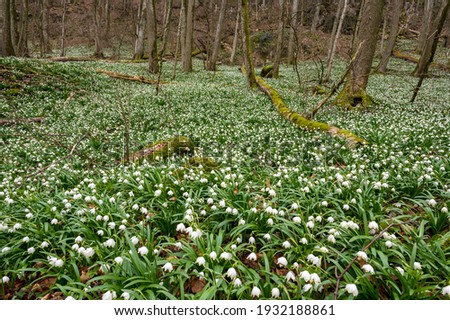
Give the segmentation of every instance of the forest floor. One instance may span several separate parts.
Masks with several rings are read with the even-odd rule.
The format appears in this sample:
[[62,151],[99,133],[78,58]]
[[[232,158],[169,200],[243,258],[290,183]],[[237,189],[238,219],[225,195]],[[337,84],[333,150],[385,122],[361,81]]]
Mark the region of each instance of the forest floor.
[[[156,94],[154,85],[111,78],[99,70],[149,78],[146,63],[72,62],[2,58],[0,62],[0,119],[19,120],[0,127],[0,299],[129,299],[248,299],[252,298],[317,299],[442,299],[450,284],[450,112],[450,74],[433,68],[433,77],[426,79],[415,103],[409,103],[417,79],[410,76],[414,66],[411,62],[392,59],[388,75],[371,75],[368,90],[376,103],[365,111],[344,111],[328,105],[317,113],[316,119],[351,131],[368,141],[368,145],[349,148],[343,140],[317,131],[300,131],[281,117],[263,93],[247,90],[245,78],[237,67],[221,66],[217,72],[196,71],[190,74],[178,73],[175,80],[170,79],[172,64],[165,63],[164,83]],[[127,113],[130,121],[129,144],[130,152],[137,152],[147,145],[176,136],[189,137],[195,145],[196,155],[215,158],[217,169],[189,164],[189,155],[123,165]],[[299,66],[300,82],[292,68],[281,68],[281,79],[268,79],[292,110],[308,113],[323,97],[308,90],[317,84],[317,71],[314,63],[302,62]],[[337,62],[332,79],[337,80],[345,68],[344,62]],[[42,122],[28,122],[26,118],[41,118]]]

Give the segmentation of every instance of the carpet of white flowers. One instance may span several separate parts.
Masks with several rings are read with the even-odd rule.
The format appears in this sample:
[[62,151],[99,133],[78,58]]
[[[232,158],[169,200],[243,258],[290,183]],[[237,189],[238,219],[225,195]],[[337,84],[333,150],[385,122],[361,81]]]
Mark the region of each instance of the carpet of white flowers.
[[[97,62],[55,63],[34,60],[0,59],[4,81],[0,90],[0,118],[44,117],[44,122],[0,126],[0,299],[334,299],[448,299],[450,295],[450,223],[448,209],[450,202],[450,76],[436,69],[432,78],[426,79],[415,104],[408,103],[417,79],[408,76],[414,67],[410,62],[391,61],[392,71],[386,75],[371,75],[368,91],[377,103],[366,111],[345,111],[329,106],[318,112],[316,119],[350,130],[371,143],[350,149],[343,140],[318,132],[302,132],[279,116],[268,98],[259,92],[247,90],[245,80],[238,68],[221,66],[218,72],[179,73],[174,81],[170,80],[171,64],[166,64],[164,81],[157,96],[154,86],[116,79],[94,72],[99,69],[147,77],[146,64]],[[196,144],[196,153],[216,159],[220,166],[213,170],[187,165],[188,156],[124,165],[124,124],[121,109],[130,109],[130,150],[134,152],[151,143],[180,135],[188,137]],[[316,73],[313,63],[302,63],[300,67],[301,85],[292,69],[282,68],[282,79],[270,81],[292,109],[301,112],[314,107],[323,97],[313,95],[307,90]],[[345,67],[342,63],[335,70],[336,80]]]

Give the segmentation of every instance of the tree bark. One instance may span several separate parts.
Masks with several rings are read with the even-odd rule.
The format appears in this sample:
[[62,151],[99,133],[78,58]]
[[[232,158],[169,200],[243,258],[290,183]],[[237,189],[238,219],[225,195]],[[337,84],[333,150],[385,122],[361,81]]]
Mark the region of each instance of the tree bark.
[[17,15],[16,4],[16,0],[11,0],[10,10],[10,14],[11,20],[10,18],[11,26],[11,31],[10,29],[11,35],[11,39],[16,55],[19,53],[17,43],[18,45],[17,32],[18,31],[17,24]]
[[61,30],[61,51],[60,56],[63,57],[65,56],[66,52],[65,44],[66,32],[66,14],[67,4],[66,0],[62,0],[63,11],[62,16],[62,20],[61,25],[62,23]]
[[4,29],[5,13],[4,15],[6,3],[6,1],[2,1],[1,3],[0,1],[0,56],[4,56],[8,54],[6,54],[5,46]]
[[280,12],[278,24],[278,33],[277,38],[276,47],[273,64],[272,77],[274,78],[278,78],[279,76],[279,68],[281,60],[283,46],[284,28],[284,17],[285,0],[279,0]]
[[148,0],[147,10],[148,38],[149,62],[149,66],[148,68],[150,73],[157,74],[159,71],[158,57],[157,44],[157,29],[156,6],[155,4],[156,0]]
[[[329,81],[331,74],[331,70],[336,50],[337,44],[340,34],[342,26],[346,13],[348,5],[348,0],[342,0],[344,1],[342,10],[339,21],[337,26],[336,31],[333,37],[332,42],[330,49],[329,56],[327,63],[327,73],[325,81]],[[340,11],[338,8],[338,12]],[[340,3],[341,5],[341,0]]]
[[12,40],[11,35],[11,0],[4,0],[2,6],[3,20],[2,37],[3,35],[2,48],[3,54],[9,56],[15,56],[16,54]]
[[403,6],[404,0],[393,0],[392,3],[393,6],[392,11],[392,17],[390,23],[390,29],[389,36],[386,47],[384,48],[380,62],[377,68],[377,72],[384,73],[386,72],[389,59],[392,54],[395,44],[398,33],[399,32],[400,18]]
[[207,65],[207,70],[211,71],[215,71],[216,69],[217,60],[220,48],[221,39],[224,22],[227,6],[227,0],[222,0],[221,3],[218,22],[217,23],[215,38],[211,55]]
[[236,18],[234,34],[232,50],[230,58],[230,63],[234,65],[237,48],[239,36],[239,28],[241,17],[240,18],[241,12],[241,5],[238,5],[237,13]]
[[144,48],[145,30],[146,26],[147,6],[147,0],[140,0],[139,6],[138,8],[136,28],[136,35],[134,52],[133,59],[135,60],[139,60],[143,58],[144,56]]
[[195,0],[188,0],[187,4],[186,17],[186,25],[185,29],[186,31],[185,46],[185,50],[183,56],[183,72],[192,72],[192,59],[193,37],[194,14],[194,8]]
[[103,15],[102,2],[102,0],[93,0],[92,4],[93,8],[93,20],[94,24],[95,40],[95,51],[94,56],[97,58],[103,58],[104,56],[103,49],[104,51],[102,32],[102,23],[101,23]]
[[315,33],[317,30],[318,25],[320,20],[320,14],[321,4],[321,0],[317,0],[316,2],[315,11],[311,27],[311,32]]
[[49,35],[49,4],[48,0],[40,0],[41,8],[41,27],[42,39],[42,43],[43,49],[42,47],[43,54],[47,53],[51,53],[52,51],[50,44]]
[[428,36],[430,32],[430,28],[432,27],[433,14],[434,4],[434,0],[425,0],[425,1],[422,24],[418,40],[417,49],[421,54],[423,50]]
[[249,88],[255,88],[257,85],[255,76],[253,63],[252,52],[250,41],[249,18],[248,4],[248,0],[241,0],[241,8],[243,31],[243,40],[244,54],[244,58],[247,80]]
[[361,18],[365,22],[361,24],[356,37],[357,51],[360,50],[360,54],[356,58],[352,69],[347,78],[346,84],[336,99],[335,103],[346,108],[365,107],[372,103],[372,99],[366,94],[366,89],[375,53],[378,36],[378,32],[382,16],[384,4],[384,0],[366,0]]
[[294,64],[294,50],[296,45],[295,42],[295,34],[293,33],[297,32],[297,28],[298,14],[299,10],[298,9],[299,0],[293,0],[292,5],[292,9],[290,23],[289,33],[288,52],[288,64]]

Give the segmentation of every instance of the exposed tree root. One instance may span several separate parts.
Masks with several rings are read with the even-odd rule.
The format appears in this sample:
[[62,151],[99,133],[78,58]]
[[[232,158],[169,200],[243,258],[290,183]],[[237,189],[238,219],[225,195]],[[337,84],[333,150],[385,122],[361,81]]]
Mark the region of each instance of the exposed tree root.
[[11,119],[0,119],[0,126],[12,125],[20,123],[32,123],[30,122],[36,123],[40,123],[45,121],[45,119],[41,117],[37,117],[39,118],[29,118]]
[[[140,76],[133,76],[125,74],[116,73],[105,70],[96,70],[96,72],[110,76],[110,77],[125,80],[134,81],[147,84],[156,84],[158,80],[154,80]],[[168,84],[168,82],[160,82],[160,84]]]
[[265,94],[269,96],[277,110],[285,119],[291,122],[301,129],[312,130],[320,130],[325,132],[333,136],[337,136],[345,139],[351,148],[359,144],[367,144],[368,142],[349,131],[332,126],[328,125],[329,124],[309,120],[304,117],[298,113],[293,111],[289,109],[282,99],[278,92],[269,85],[260,77],[256,77],[257,82],[258,86]]
[[[398,58],[403,60],[412,62],[417,64],[419,61],[419,59],[401,52],[397,51],[393,51],[392,55],[394,56],[392,57]],[[450,70],[450,65],[441,64],[441,63],[432,62],[430,65],[433,67],[435,67],[448,71]]]

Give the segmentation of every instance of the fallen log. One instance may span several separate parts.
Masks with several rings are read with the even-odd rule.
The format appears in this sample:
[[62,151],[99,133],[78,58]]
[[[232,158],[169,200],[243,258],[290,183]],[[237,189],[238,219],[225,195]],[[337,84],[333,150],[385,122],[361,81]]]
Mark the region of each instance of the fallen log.
[[[123,80],[134,81],[147,84],[156,84],[157,80],[146,78],[142,76],[135,76],[124,74],[116,73],[109,71],[100,69],[95,72],[107,75],[113,78],[115,78]],[[160,84],[168,84],[168,82],[162,82],[161,80]]]
[[[419,62],[419,58],[416,58],[412,56],[410,56],[404,53],[397,51],[393,51],[392,56],[406,61],[412,62],[417,64]],[[435,62],[433,62],[430,64],[433,68],[434,67],[440,68],[447,71],[450,70],[450,65],[448,66],[444,64]]]
[[147,146],[131,155],[130,159],[132,162],[141,160],[145,159],[149,161],[154,160],[158,158],[162,158],[162,159],[170,157],[176,154],[180,155],[187,154],[193,154],[194,152],[195,146],[189,138],[181,136],[179,136],[163,141],[159,141]]
[[350,147],[353,147],[359,144],[368,144],[368,142],[347,130],[338,128],[325,123],[309,120],[304,117],[300,114],[289,109],[282,99],[278,92],[268,84],[260,77],[256,77],[257,84],[260,90],[269,96],[272,102],[279,114],[299,128],[306,130],[321,130],[333,136],[337,136],[346,140]]
[[45,119],[41,117],[37,117],[35,118],[27,118],[9,119],[0,119],[0,126],[12,125],[20,123],[41,123],[45,121]]

